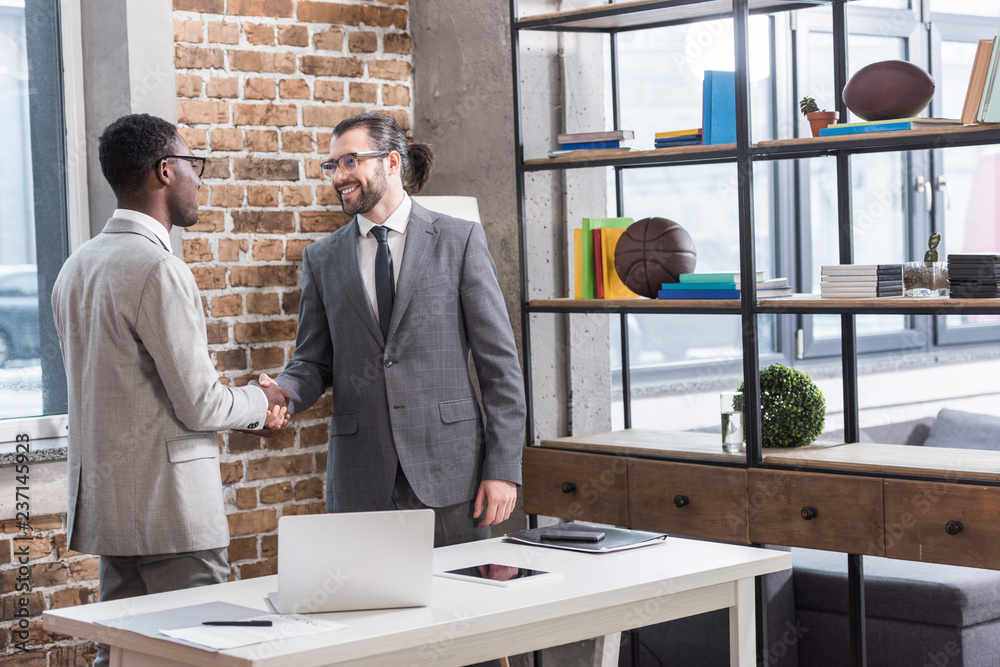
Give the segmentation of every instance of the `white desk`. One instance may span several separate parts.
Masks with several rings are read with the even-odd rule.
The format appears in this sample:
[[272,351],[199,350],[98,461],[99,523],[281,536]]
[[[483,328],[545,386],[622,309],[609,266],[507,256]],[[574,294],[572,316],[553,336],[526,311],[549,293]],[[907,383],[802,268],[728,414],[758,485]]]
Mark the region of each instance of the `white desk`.
[[112,645],[112,665],[162,667],[191,664],[250,667],[307,667],[325,665],[462,665],[568,643],[723,608],[730,609],[731,666],[755,666],[754,577],[792,567],[792,557],[786,552],[671,538],[661,544],[616,553],[596,555],[502,543],[498,539],[436,549],[435,572],[489,561],[564,573],[561,580],[532,582],[509,588],[435,577],[431,602],[428,607],[317,615],[349,626],[343,630],[219,652],[213,652],[95,624],[94,620],[115,618],[220,600],[267,611],[265,595],[277,586],[274,576],[44,612],[44,627],[48,630]]

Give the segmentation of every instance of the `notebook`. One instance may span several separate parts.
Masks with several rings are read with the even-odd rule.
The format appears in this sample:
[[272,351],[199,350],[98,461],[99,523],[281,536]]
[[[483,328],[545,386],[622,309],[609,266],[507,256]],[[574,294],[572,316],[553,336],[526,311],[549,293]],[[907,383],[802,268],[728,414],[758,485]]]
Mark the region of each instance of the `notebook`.
[[377,512],[340,513],[280,517],[278,527],[278,590],[267,595],[276,611],[283,614],[325,612],[424,606],[430,601],[434,534],[434,514],[432,509]]

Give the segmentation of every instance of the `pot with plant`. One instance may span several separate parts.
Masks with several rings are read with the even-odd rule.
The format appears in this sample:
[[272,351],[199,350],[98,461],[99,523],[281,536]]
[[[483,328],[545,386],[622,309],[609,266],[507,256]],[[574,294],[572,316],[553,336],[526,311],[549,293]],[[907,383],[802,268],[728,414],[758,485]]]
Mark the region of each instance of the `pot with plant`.
[[825,128],[837,122],[839,118],[839,112],[826,110],[820,110],[814,98],[806,96],[800,101],[799,106],[801,113],[805,115],[811,126],[812,136],[818,137],[820,129]]
[[[787,448],[809,445],[822,433],[825,421],[825,400],[821,392],[808,375],[798,370],[779,364],[772,364],[760,370],[760,396],[762,443],[763,447]],[[743,382],[738,389],[743,392]]]

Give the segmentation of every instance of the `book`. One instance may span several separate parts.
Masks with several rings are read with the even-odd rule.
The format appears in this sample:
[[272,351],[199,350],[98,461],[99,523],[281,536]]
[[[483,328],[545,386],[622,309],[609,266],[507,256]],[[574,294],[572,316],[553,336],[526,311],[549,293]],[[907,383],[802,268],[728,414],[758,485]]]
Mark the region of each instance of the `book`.
[[925,129],[931,127],[953,125],[961,125],[961,121],[952,119],[898,119],[889,121],[876,121],[852,124],[840,124],[832,125],[819,131],[820,136],[833,136],[909,130],[914,129]]
[[593,230],[603,228],[626,228],[635,221],[631,218],[583,218],[582,225],[582,247],[581,252],[582,262],[581,269],[582,279],[581,294],[584,299],[596,299],[595,266],[594,242]]
[[659,148],[687,145],[699,145],[702,143],[702,139],[700,135],[691,135],[665,139],[656,139],[654,142],[654,147]]
[[978,122],[982,122],[986,115],[987,108],[997,75],[997,71],[998,57],[1000,57],[1000,35],[992,40],[991,50],[987,73],[984,83],[984,87],[976,118]]
[[[689,282],[667,283],[661,284],[661,289],[667,290],[680,289],[740,289],[741,283],[734,281],[727,281],[723,282]],[[765,280],[759,280],[756,284],[758,290],[762,289],[779,288],[788,286],[788,279],[784,277]]]
[[574,257],[574,290],[573,297],[576,299],[583,299],[583,245],[582,240],[583,234],[583,230],[576,227],[573,231]]
[[634,131],[630,130],[613,130],[611,131],[606,131],[575,133],[565,133],[557,136],[557,143],[562,144],[570,144],[586,142],[615,141],[634,139]]
[[742,291],[735,289],[709,289],[705,290],[695,289],[682,289],[664,290],[662,289],[658,291],[658,299],[739,299]]
[[735,72],[706,70],[703,85],[703,145],[727,144],[736,142],[735,93]]
[[993,47],[991,58],[991,63],[994,67],[992,77],[987,81],[988,88],[984,92],[985,103],[982,116],[979,121],[986,123],[993,123],[1000,122],[1000,80],[1000,61],[1000,41]]
[[[740,278],[739,270],[731,272],[726,272],[684,273],[680,274],[678,279],[680,283],[728,282],[739,282]],[[757,281],[764,280],[764,271],[757,271]]]
[[594,150],[616,148],[622,148],[621,141],[617,140],[613,141],[587,142],[561,144],[561,150]]
[[605,279],[603,273],[603,267],[604,263],[600,229],[592,229],[594,263],[594,274],[595,298],[600,299],[605,299]]
[[604,154],[614,151],[636,151],[637,149],[622,147],[624,148],[610,149],[569,150],[552,150],[548,151],[548,157],[552,158],[572,155],[581,159],[600,157]]
[[986,81],[993,43],[992,39],[980,39],[978,44],[972,67],[968,86],[961,116],[962,124],[969,124],[977,122],[978,111]]
[[601,252],[603,259],[603,270],[604,292],[605,298],[612,299],[639,298],[639,295],[630,290],[621,280],[615,267],[615,250],[620,237],[625,233],[625,228],[607,227],[599,229],[601,240]]
[[691,129],[660,132],[654,133],[654,139],[659,139],[683,136],[689,136],[702,135],[702,128],[695,128]]
[[[526,529],[504,535],[502,539],[509,542],[513,542],[535,546],[584,552],[603,553],[654,545],[668,539],[666,534],[573,521],[567,523],[532,529]],[[544,539],[541,535],[555,531],[598,531],[604,533],[605,538],[595,542]]]

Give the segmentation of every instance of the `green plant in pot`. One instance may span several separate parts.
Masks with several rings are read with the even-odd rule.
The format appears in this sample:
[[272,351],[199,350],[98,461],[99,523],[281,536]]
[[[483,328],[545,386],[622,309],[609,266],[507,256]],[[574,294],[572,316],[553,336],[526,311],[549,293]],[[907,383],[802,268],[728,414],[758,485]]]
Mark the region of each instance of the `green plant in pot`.
[[[760,370],[760,391],[762,442],[764,447],[786,448],[809,445],[822,433],[825,421],[825,400],[821,392],[806,373],[778,364],[773,364]],[[743,392],[743,382],[738,389]]]
[[819,137],[819,130],[827,127],[835,123],[839,118],[839,112],[826,110],[820,110],[814,98],[806,96],[800,101],[799,106],[801,113],[806,117],[810,124],[813,137]]

